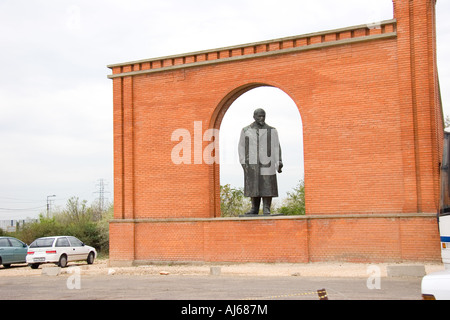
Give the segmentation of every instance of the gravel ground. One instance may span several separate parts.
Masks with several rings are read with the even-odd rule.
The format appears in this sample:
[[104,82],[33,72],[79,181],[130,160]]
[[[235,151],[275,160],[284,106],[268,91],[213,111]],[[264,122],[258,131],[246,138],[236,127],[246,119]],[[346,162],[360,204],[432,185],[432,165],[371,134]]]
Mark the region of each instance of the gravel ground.
[[[212,267],[220,267],[220,275],[237,276],[290,276],[313,277],[366,277],[374,271],[369,266],[377,266],[381,277],[387,277],[386,266],[397,265],[424,265],[427,274],[433,272],[445,269],[441,263],[381,263],[375,264],[326,262],[308,263],[245,263],[235,264],[231,263],[179,264],[173,264],[169,265],[163,264],[147,265],[128,267],[109,267],[107,259],[97,259],[93,265],[88,265],[84,262],[76,263],[70,263],[68,268],[61,269],[61,273],[65,273],[70,272],[70,267],[76,266],[80,267],[82,274],[97,275],[159,275],[209,275]],[[22,265],[14,265],[9,268],[0,267],[0,277],[27,276],[31,276],[42,275],[42,268],[55,267],[53,264],[43,265],[34,270],[24,264]]]

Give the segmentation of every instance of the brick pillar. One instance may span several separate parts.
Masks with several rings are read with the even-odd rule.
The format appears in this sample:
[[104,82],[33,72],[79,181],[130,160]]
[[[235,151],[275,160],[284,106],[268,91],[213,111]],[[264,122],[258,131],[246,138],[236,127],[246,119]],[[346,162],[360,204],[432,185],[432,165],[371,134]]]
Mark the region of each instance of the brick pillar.
[[[435,21],[435,0],[394,0],[394,16],[397,20],[398,42],[398,62],[400,106],[403,117],[401,121],[404,174],[405,199],[404,212],[437,212],[439,204],[439,164],[441,156],[442,142],[442,112],[440,105],[436,63]],[[407,150],[415,150],[412,154]]]
[[111,266],[119,266],[130,265],[135,259],[135,224],[132,222],[110,222],[109,226],[110,230],[110,251],[109,253],[110,259],[109,259]]

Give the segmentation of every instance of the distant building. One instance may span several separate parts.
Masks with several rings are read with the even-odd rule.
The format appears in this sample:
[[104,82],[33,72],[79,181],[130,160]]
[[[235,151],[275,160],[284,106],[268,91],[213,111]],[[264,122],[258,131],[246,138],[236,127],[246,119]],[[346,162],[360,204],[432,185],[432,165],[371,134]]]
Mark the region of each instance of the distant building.
[[17,227],[18,226],[22,226],[27,223],[31,223],[36,222],[39,220],[37,219],[22,219],[20,220],[0,220],[0,229],[1,229],[8,232],[12,232],[16,231]]

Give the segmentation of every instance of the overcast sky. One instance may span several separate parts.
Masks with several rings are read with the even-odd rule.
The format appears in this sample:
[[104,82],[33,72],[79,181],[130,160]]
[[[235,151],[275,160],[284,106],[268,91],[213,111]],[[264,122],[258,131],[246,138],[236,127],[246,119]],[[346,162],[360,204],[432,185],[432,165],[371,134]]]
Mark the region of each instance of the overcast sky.
[[[58,0],[38,1],[0,0],[0,54],[1,68],[0,89],[0,219],[35,217],[46,208],[47,195],[56,195],[52,206],[64,206],[68,198],[75,196],[92,202],[98,195],[98,179],[105,179],[106,198],[113,199],[112,92],[112,81],[106,78],[110,71],[105,65],[116,63],[260,41],[386,20],[393,17],[392,0],[319,0],[313,1],[291,0],[263,0],[193,1],[175,0],[155,1],[134,0],[120,1],[108,0],[70,1]],[[446,58],[450,56],[450,2],[441,0],[437,4],[438,59],[443,103],[446,113],[450,113],[449,107],[450,65]],[[292,188],[302,176],[302,168],[297,160],[302,158],[301,149],[293,150],[292,156],[285,158],[291,144],[298,146],[298,142],[292,140],[289,133],[279,132],[286,165],[280,188],[282,193]],[[295,109],[283,93],[275,88],[268,91],[251,92],[235,102],[252,106],[262,100],[270,110],[271,103],[286,105],[286,116]],[[289,120],[300,123],[298,112],[279,120],[268,109],[267,122],[278,129],[286,127]],[[222,182],[242,181],[241,172],[230,171]],[[233,118],[233,105],[223,122],[222,135],[226,134],[227,121]],[[251,112],[241,117],[247,125],[251,122]],[[222,171],[227,171],[226,164],[233,157],[229,155]]]

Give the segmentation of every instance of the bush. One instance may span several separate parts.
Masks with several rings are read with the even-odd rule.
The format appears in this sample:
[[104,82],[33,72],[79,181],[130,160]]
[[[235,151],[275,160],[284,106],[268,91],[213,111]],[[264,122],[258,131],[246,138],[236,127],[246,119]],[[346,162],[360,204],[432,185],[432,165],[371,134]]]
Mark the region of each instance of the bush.
[[244,193],[242,188],[234,188],[229,185],[231,184],[227,184],[220,187],[221,211],[222,216],[226,217],[237,216],[245,213],[250,209],[251,205],[249,198],[244,197]]
[[[109,221],[113,216],[113,208],[112,204],[105,212],[98,212],[97,206],[88,207],[86,201],[80,201],[74,197],[68,200],[66,207],[62,210],[54,212],[51,217],[41,214],[38,222],[30,223],[24,225],[15,232],[11,233],[11,235],[20,239],[28,244],[40,237],[62,235],[75,236],[88,245],[95,247],[97,251],[104,253],[108,253],[109,249]],[[98,217],[97,221],[94,220],[94,216]]]
[[305,215],[305,196],[304,181],[300,180],[298,184],[294,189],[293,192],[287,192],[287,198],[283,202],[282,206],[276,212],[288,215]]
[[[251,206],[250,198],[244,197],[244,193],[242,188],[236,188],[232,187],[228,184],[227,184],[220,187],[221,208],[222,216],[228,217],[241,215],[250,210]],[[287,192],[287,197],[281,203],[281,205],[278,209],[276,203],[272,203],[274,208],[273,212],[286,215],[305,215],[305,196],[304,181],[300,180],[297,186],[293,190],[292,192]]]

